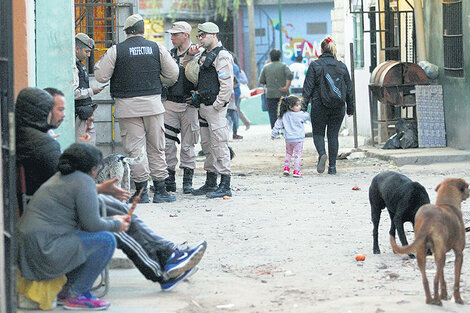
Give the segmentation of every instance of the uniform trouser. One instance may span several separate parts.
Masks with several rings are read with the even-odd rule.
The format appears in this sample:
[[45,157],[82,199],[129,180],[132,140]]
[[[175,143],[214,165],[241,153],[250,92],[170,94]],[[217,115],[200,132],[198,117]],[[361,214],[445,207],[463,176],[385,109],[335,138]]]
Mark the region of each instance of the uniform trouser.
[[[78,117],[76,117],[75,126],[75,140],[76,142],[80,142],[80,137],[87,132],[87,129],[86,120],[82,120]],[[93,144],[91,145],[96,145],[96,133],[95,129],[94,124],[95,123],[91,122],[88,129],[88,134],[90,135],[91,139],[88,143]]]
[[[196,108],[189,105],[184,112],[176,112],[168,110],[164,113],[166,143],[165,148],[165,154],[168,168],[174,171],[178,162],[177,153],[177,148],[176,143],[180,142],[181,146],[180,153],[180,168],[186,168],[195,169],[196,163],[195,145],[199,140],[199,129],[198,112]],[[178,139],[178,133],[181,133],[181,140]]]
[[228,146],[228,139],[229,131],[226,118],[227,108],[223,106],[220,110],[216,110],[213,106],[207,106],[202,103],[199,110],[200,120],[201,145],[206,158],[204,165],[204,170],[230,176],[230,154]]
[[161,181],[168,177],[166,160],[165,159],[165,144],[164,121],[164,113],[154,115],[141,117],[119,118],[119,122],[120,130],[124,152],[132,158],[140,155],[142,147],[146,147],[146,156],[141,163],[130,165],[131,171],[131,180],[138,182],[142,182],[147,181],[150,175],[153,181]]

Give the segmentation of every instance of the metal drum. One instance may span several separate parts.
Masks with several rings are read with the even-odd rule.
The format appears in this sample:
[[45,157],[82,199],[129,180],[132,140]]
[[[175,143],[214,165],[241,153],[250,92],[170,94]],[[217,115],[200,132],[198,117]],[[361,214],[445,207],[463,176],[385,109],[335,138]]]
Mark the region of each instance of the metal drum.
[[416,64],[412,63],[393,61],[386,61],[377,66],[372,73],[369,86],[374,95],[380,102],[395,106],[412,106],[416,105],[415,96],[415,85],[429,85],[429,80],[422,68]]

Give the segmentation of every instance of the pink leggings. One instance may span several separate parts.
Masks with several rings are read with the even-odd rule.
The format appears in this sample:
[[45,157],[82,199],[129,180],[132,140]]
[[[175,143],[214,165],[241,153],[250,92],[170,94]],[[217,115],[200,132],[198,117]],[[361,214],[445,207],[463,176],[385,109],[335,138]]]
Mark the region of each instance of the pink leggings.
[[300,171],[301,165],[301,159],[303,148],[303,141],[301,142],[286,142],[286,150],[285,163],[285,167],[290,167],[291,160],[293,153],[294,155],[294,170],[299,171]]

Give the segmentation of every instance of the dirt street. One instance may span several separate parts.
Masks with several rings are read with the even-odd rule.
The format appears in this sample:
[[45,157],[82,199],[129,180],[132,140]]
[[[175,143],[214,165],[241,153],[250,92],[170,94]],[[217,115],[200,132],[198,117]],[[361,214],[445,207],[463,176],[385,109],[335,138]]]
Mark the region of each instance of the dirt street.
[[[185,196],[178,190],[176,203],[160,205],[138,205],[136,213],[149,222],[161,234],[177,242],[207,240],[208,249],[197,274],[170,293],[163,293],[153,284],[135,276],[136,270],[113,271],[112,276],[128,275],[139,282],[126,297],[115,298],[112,290],[108,299],[117,306],[132,306],[133,299],[144,296],[149,305],[153,304],[156,312],[204,313],[221,312],[296,312],[470,312],[470,258],[466,248],[461,282],[461,292],[466,305],[457,305],[452,300],[444,302],[443,307],[426,305],[420,274],[416,261],[405,256],[393,254],[389,242],[388,232],[390,221],[386,210],[382,215],[378,240],[383,254],[377,255],[372,254],[372,228],[368,198],[368,188],[371,180],[379,171],[396,170],[423,184],[434,202],[436,194],[433,188],[446,177],[461,177],[470,180],[470,163],[402,166],[397,168],[384,161],[362,157],[360,153],[351,156],[356,159],[337,161],[338,175],[316,174],[316,156],[311,137],[305,139],[302,171],[305,177],[298,179],[282,176],[285,143],[283,139],[271,141],[268,126],[255,126],[246,132],[240,132],[246,139],[230,143],[237,154],[232,164],[233,174],[232,180],[233,196],[230,200],[208,200],[204,197]],[[448,253],[445,272],[449,294],[452,294],[454,261],[453,253]],[[353,146],[352,137],[340,137],[340,152],[349,152]],[[434,276],[434,259],[427,258],[427,272],[431,284]],[[202,162],[198,162],[196,187],[203,183]],[[406,224],[408,241],[413,241],[412,224]],[[360,253],[367,255],[364,262],[355,261],[355,256]],[[470,213],[470,203],[463,203],[463,210]],[[114,282],[111,288],[130,288]],[[181,186],[181,175],[176,182]]]

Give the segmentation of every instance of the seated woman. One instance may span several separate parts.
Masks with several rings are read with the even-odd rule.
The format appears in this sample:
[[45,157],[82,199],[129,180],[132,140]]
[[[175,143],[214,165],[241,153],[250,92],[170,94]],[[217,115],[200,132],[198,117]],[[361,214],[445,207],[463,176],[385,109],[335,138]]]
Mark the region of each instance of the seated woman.
[[58,172],[42,185],[32,197],[25,212],[22,216],[19,224],[18,249],[18,259],[21,275],[26,279],[39,281],[52,279],[66,274],[67,282],[61,293],[64,297],[66,309],[106,309],[111,303],[97,298],[90,293],[93,283],[106,266],[111,258],[116,247],[115,237],[109,232],[117,232],[126,231],[129,227],[130,219],[129,215],[118,215],[102,219],[99,215],[99,202],[94,178],[102,163],[102,153],[92,145],[78,143],[70,146],[59,158]]

